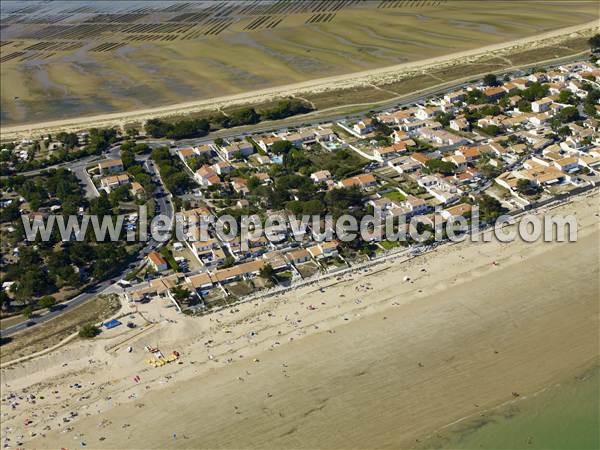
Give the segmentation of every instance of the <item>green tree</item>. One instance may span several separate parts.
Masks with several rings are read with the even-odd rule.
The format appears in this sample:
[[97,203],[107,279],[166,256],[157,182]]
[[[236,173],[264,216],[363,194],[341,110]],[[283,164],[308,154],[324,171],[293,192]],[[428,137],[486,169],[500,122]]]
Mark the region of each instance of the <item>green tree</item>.
[[137,143],[132,149],[135,154],[137,154],[146,153],[150,151],[150,147],[145,143]]
[[16,298],[20,300],[29,300],[33,297],[36,297],[55,290],[52,280],[50,280],[46,271],[42,266],[42,261],[36,265],[27,265],[20,260],[19,266],[23,268],[19,275],[16,283],[13,287],[15,292]]
[[277,154],[288,154],[294,147],[292,143],[286,140],[280,140],[282,141],[277,141],[272,144],[271,148],[271,152]]
[[1,209],[0,210],[0,223],[11,222],[19,218],[20,212],[19,206],[15,200],[11,204]]
[[600,51],[600,34],[597,33],[588,40],[588,44],[589,44],[592,51],[592,52],[596,52]]
[[86,147],[89,152],[93,154],[95,153],[99,153],[107,149],[111,144],[115,142],[117,138],[117,134],[115,129],[110,128],[106,129],[101,129],[93,128],[89,130],[88,143]]
[[450,113],[452,112],[445,113],[441,111],[437,111],[435,115],[437,120],[442,126],[447,127],[449,126],[451,120],[455,118],[454,114]]
[[215,128],[228,128],[231,126],[229,117],[222,113],[223,112],[218,112],[220,113],[215,114],[210,117],[210,121],[211,125]]
[[490,125],[485,126],[480,128],[483,133],[489,136],[496,136],[500,133],[500,129],[498,126],[490,124]]
[[127,169],[134,165],[136,163],[135,158],[135,156],[132,150],[122,150],[121,153],[121,159],[123,163],[124,168]]
[[250,192],[254,192],[261,184],[261,182],[259,178],[255,176],[253,176],[249,178],[247,182],[247,186]]
[[480,209],[481,218],[486,221],[491,221],[497,219],[505,210],[497,199],[483,193],[481,196],[477,198],[477,203]]
[[104,191],[100,192],[100,196],[90,201],[90,214],[99,216],[110,215],[112,211],[112,206],[109,200],[108,194]]
[[171,294],[172,294],[174,299],[179,303],[186,302],[188,302],[191,295],[191,291],[186,288],[180,286],[176,286],[170,290]]
[[131,126],[126,126],[126,127],[125,131],[128,137],[132,139],[138,136],[139,134],[139,130],[137,127]]
[[235,126],[255,124],[260,121],[260,117],[254,108],[250,107],[246,108],[243,108],[239,110],[235,111],[230,114],[230,122],[231,126]]
[[42,307],[40,308],[44,308],[51,309],[56,303],[56,299],[52,296],[43,296],[38,302],[38,306]]
[[469,104],[476,104],[485,103],[487,99],[485,95],[481,90],[477,89],[473,89],[467,93],[466,102]]
[[542,84],[538,82],[534,82],[526,89],[520,92],[520,96],[529,101],[533,101],[538,100],[544,97],[548,94],[549,89],[548,85]]
[[501,169],[495,166],[491,165],[487,159],[482,159],[477,165],[477,167],[483,176],[488,179],[492,179],[496,177],[502,173]]
[[135,144],[135,141],[131,140],[127,140],[123,142],[122,142],[120,146],[120,148],[121,152],[126,151],[130,151],[134,148]]
[[558,97],[558,101],[559,103],[568,104],[574,104],[576,101],[571,91],[564,89],[566,90],[561,90]]
[[200,155],[195,155],[188,159],[187,162],[188,165],[192,171],[196,171],[197,170],[204,165],[210,163],[210,158],[207,154],[204,154]]
[[523,99],[521,99],[516,105],[520,112],[532,112],[531,102],[527,100]]
[[32,317],[33,313],[33,309],[31,305],[27,305],[22,311],[23,316],[27,319],[29,319]]
[[266,280],[270,280],[274,276],[275,272],[271,264],[267,264],[261,268],[259,272],[259,276],[264,279]]
[[588,92],[587,96],[584,100],[583,106],[584,112],[588,115],[592,117],[597,117],[597,112],[596,107],[600,102],[600,90],[593,88],[591,88]]
[[0,308],[4,311],[8,310],[10,306],[11,299],[7,293],[4,289],[0,289]]
[[281,119],[295,115],[309,112],[314,108],[308,103],[299,99],[293,98],[278,101],[274,107],[266,109],[260,113],[263,120],[274,120]]
[[87,324],[82,326],[82,327],[79,331],[79,336],[83,338],[88,338],[86,339],[92,338],[96,336],[100,333],[100,330],[96,325],[92,324]]
[[558,134],[562,137],[566,137],[571,135],[571,131],[569,127],[567,126],[561,126],[557,131]]
[[492,74],[488,74],[484,76],[483,81],[487,86],[498,86],[501,84],[496,75]]
[[181,120],[174,123],[164,121],[160,119],[151,119],[146,122],[145,127],[147,134],[155,138],[166,137],[172,139],[180,139],[206,136],[210,129],[210,123],[205,119],[191,119]]
[[577,107],[573,106],[568,106],[570,107],[566,107],[559,111],[553,119],[553,124],[558,128],[563,124],[572,122],[577,120],[580,118]]
[[519,193],[526,195],[535,195],[538,191],[539,193],[539,188],[533,185],[529,180],[525,179],[519,179],[517,182],[516,188]]
[[76,134],[74,133],[59,132],[56,137],[58,141],[62,143],[66,149],[71,149],[75,148],[78,144],[78,138]]
[[434,172],[438,172],[444,175],[451,175],[455,173],[456,166],[452,162],[433,159],[429,159],[426,163],[427,168]]
[[121,185],[116,188],[112,189],[109,195],[109,199],[110,203],[113,208],[118,206],[122,202],[126,202],[131,200],[131,194],[129,185]]

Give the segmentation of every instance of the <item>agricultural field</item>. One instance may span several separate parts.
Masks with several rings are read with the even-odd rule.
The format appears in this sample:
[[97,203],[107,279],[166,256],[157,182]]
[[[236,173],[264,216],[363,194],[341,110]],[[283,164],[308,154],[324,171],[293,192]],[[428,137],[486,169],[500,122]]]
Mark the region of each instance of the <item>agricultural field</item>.
[[[2,1],[0,120],[3,126],[147,108],[218,97],[405,63],[513,40],[551,30],[589,22],[598,16],[597,2],[591,1],[511,1],[415,0],[231,1],[225,2],[205,1],[99,2],[43,1],[20,2]],[[390,94],[382,91],[374,102]]]

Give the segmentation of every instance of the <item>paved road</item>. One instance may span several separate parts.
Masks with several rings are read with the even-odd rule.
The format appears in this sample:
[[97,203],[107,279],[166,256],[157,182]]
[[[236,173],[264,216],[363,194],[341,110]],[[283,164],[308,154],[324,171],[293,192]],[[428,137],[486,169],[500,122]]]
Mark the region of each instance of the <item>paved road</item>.
[[[279,130],[306,125],[309,126],[344,120],[350,120],[362,118],[367,111],[362,111],[352,114],[333,113],[329,115],[312,118],[311,114],[294,117],[277,122],[270,122],[238,127],[231,129],[225,129],[217,131],[208,136],[200,138],[188,139],[177,141],[178,146],[192,146],[212,142],[218,137],[225,139]],[[395,99],[370,107],[369,110],[376,113],[394,108],[422,102],[440,94],[457,90],[473,84],[472,80],[478,78],[471,76],[464,80],[446,84],[442,87],[436,86],[413,95],[408,94],[400,99]],[[585,59],[582,55],[574,55],[555,59],[545,62],[520,65],[491,72],[498,74],[514,73],[534,67],[539,68],[551,68]],[[316,110],[313,114],[320,114]]]
[[87,171],[85,166],[80,166],[76,168],[71,168],[71,170],[76,176],[83,187],[85,192],[85,198],[92,199],[100,196],[100,194],[97,189]]
[[[116,283],[130,270],[139,265],[150,251],[160,248],[163,244],[156,241],[149,236],[149,240],[143,248],[137,254],[134,262],[133,262],[119,274],[108,280],[103,281],[87,289],[77,296],[67,301],[61,303],[53,310],[43,315],[4,329],[0,333],[0,337],[6,337],[30,327],[47,321],[62,314],[66,311],[70,310],[101,294],[107,294],[123,291]],[[161,193],[160,197],[155,199],[159,208],[158,213],[166,216],[172,221],[174,212],[170,194],[165,194],[165,189],[154,163],[150,160],[148,155],[140,155],[138,158],[144,165],[158,185],[155,194],[159,192]],[[109,150],[110,158],[119,157],[119,146],[115,146]],[[163,145],[162,144],[153,143],[153,145]]]
[[[177,146],[192,146],[213,141],[216,137],[231,138],[285,128],[285,127],[271,123],[236,128],[229,130],[223,130],[206,137],[181,140],[177,142]],[[92,298],[100,293],[118,289],[114,284],[124,273],[119,276],[98,284],[86,292],[64,303],[65,307],[36,319],[31,319],[29,323],[41,323],[60,314],[69,308],[79,305]],[[416,95],[403,97],[401,101],[394,100],[370,109],[376,112],[424,101],[433,96],[459,89],[471,84],[468,80],[459,83],[433,88]],[[351,120],[364,116],[364,112],[350,115],[334,114],[329,117],[323,117],[312,119],[306,117],[299,117],[295,120],[291,119],[288,127],[303,125],[315,125],[330,122],[335,122],[346,119]],[[557,59],[547,64],[538,63],[516,67],[511,71],[533,67],[553,67],[582,59],[580,55]],[[159,212],[173,219],[173,209],[170,194],[156,199],[159,207]],[[143,160],[146,168],[160,184],[159,192],[166,192],[159,175],[152,161],[146,156],[140,156],[138,160]],[[52,167],[60,167],[67,166],[73,170],[89,165],[97,156],[82,159],[77,161],[60,164]],[[151,239],[138,255],[138,263],[150,250],[158,248],[163,245]],[[0,331],[0,336],[8,336],[28,327],[25,322]],[[152,147],[169,145],[169,141],[158,139],[149,139],[141,142],[146,142]],[[111,158],[117,158],[121,147],[117,145],[110,148],[106,154]],[[21,175],[30,176],[36,174],[45,169],[21,173]],[[511,69],[503,69],[498,73],[509,73]]]
[[101,293],[115,292],[117,289],[113,284],[121,278],[119,277],[115,277],[101,282],[86,290],[77,296],[65,302],[59,304],[51,311],[43,315],[4,329],[0,333],[0,337],[6,337],[40,323],[45,322],[73,308],[82,304]]

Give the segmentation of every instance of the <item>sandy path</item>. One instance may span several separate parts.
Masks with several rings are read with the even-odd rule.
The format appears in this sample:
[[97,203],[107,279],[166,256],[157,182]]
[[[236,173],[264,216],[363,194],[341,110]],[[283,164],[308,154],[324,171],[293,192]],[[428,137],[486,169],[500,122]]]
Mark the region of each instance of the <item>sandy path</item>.
[[[312,286],[273,300],[239,305],[239,311],[198,318],[176,316],[177,323],[163,321],[140,337],[127,342],[137,348],[134,353],[104,350],[127,337],[69,346],[51,355],[2,371],[3,395],[33,393],[38,397],[35,405],[22,400],[13,411],[2,402],[2,438],[10,437],[12,443],[27,432],[46,433],[46,439],[37,438],[27,447],[54,448],[86,442],[90,448],[209,447],[213,448],[286,447],[395,447],[409,444],[444,425],[511,400],[513,390],[525,396],[598,362],[598,194],[558,208],[553,213],[575,213],[580,223],[578,244],[466,243],[442,247],[429,254],[404,263],[394,262],[365,273],[327,282],[324,294]],[[175,347],[183,353],[182,364],[150,370],[143,361],[148,355],[138,350],[142,345],[158,343],[166,352]],[[68,423],[61,423],[71,410],[79,414]],[[142,384],[131,382],[135,374],[142,376]],[[406,273],[413,283],[401,281]],[[68,388],[77,381],[81,389]],[[34,422],[23,428],[25,418]],[[71,433],[58,432],[72,426]]]
[[81,129],[92,126],[100,127],[120,125],[128,122],[143,121],[155,117],[184,114],[201,110],[224,108],[233,105],[268,102],[274,98],[301,94],[309,92],[316,92],[396,81],[410,71],[424,71],[433,67],[451,63],[458,64],[472,58],[484,55],[491,56],[525,47],[533,48],[540,43],[548,44],[548,40],[564,37],[587,30],[599,28],[598,19],[590,22],[556,30],[507,42],[481,47],[474,49],[422,60],[342,75],[328,77],[232,95],[213,98],[133,111],[98,115],[1,128],[0,132],[5,139],[24,135],[46,133],[60,129]]

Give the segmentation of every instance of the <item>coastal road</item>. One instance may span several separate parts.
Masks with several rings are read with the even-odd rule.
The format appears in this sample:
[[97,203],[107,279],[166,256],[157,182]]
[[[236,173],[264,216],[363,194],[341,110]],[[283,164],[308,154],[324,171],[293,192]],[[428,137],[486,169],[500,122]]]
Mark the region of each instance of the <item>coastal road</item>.
[[[88,288],[83,292],[75,297],[59,304],[51,311],[41,316],[32,318],[28,320],[4,329],[0,331],[0,337],[7,337],[38,324],[48,321],[76,307],[81,305],[99,295],[122,292],[121,287],[116,284],[124,275],[134,267],[138,266],[149,252],[159,249],[163,244],[153,239],[149,235],[149,239],[141,250],[140,249],[134,261],[120,273],[107,280],[98,283]],[[140,155],[138,159],[144,166],[158,185],[157,189],[155,193],[160,192],[159,198],[154,197],[158,206],[158,214],[168,217],[172,224],[174,214],[174,210],[170,194],[168,194],[163,184],[155,165],[148,155]],[[119,148],[116,146],[110,150],[110,157],[119,157]],[[85,171],[85,164],[82,166]],[[160,144],[153,143],[155,146]]]
[[54,318],[80,305],[102,293],[106,294],[118,291],[118,288],[113,284],[121,278],[119,277],[114,277],[110,279],[103,281],[87,289],[77,296],[69,300],[56,305],[54,309],[41,316],[35,317],[15,325],[6,328],[0,331],[0,336],[4,338],[13,334],[31,327],[37,324],[45,322]]
[[[572,34],[597,29],[597,20],[595,16],[592,21],[572,26],[544,32],[535,35],[430,58],[366,70],[308,80],[290,84],[271,87],[230,95],[201,100],[192,101],[154,108],[147,108],[134,111],[103,114],[8,127],[4,127],[1,131],[6,139],[37,134],[53,133],[57,130],[86,129],[93,127],[121,126],[129,122],[144,122],[149,119],[191,113],[203,110],[214,110],[224,106],[256,103],[263,103],[272,99],[300,95],[309,91],[338,88],[340,85],[353,87],[380,80],[416,70],[425,71],[453,62],[462,63],[472,58],[484,57],[507,54],[523,50],[530,50],[554,38],[563,38]],[[513,71],[517,67],[507,67],[504,71]],[[538,66],[545,63],[537,61]]]
[[[102,157],[98,155],[92,155],[73,161],[69,161],[57,164],[34,170],[16,173],[14,176],[23,176],[27,177],[39,175],[42,172],[47,171],[53,169],[63,168],[68,168],[74,170],[82,167],[84,168],[89,165],[96,161],[100,161]],[[3,177],[1,178],[8,177],[8,175]]]
[[[211,142],[217,137],[230,138],[271,131],[286,128],[279,123],[272,122],[266,124],[241,127],[222,131],[200,138],[177,141],[178,146],[192,146]],[[395,107],[399,107],[425,101],[429,97],[461,88],[471,84],[468,80],[457,83],[434,87],[414,95],[402,96],[401,100],[394,100],[380,104],[371,110],[377,112]],[[35,324],[43,322],[57,316],[67,309],[79,305],[105,291],[110,292],[109,288],[115,289],[113,285],[120,277],[116,277],[92,287],[93,291],[85,292],[64,303],[65,307],[55,312],[52,316],[48,314],[29,321]],[[161,192],[167,193],[156,198],[160,213],[173,219],[173,208],[170,194],[168,194],[152,161],[146,155],[144,163],[146,168],[162,187]],[[295,117],[286,127],[292,127],[302,125],[313,125],[344,120],[351,120],[363,116],[364,112],[350,115],[341,114],[311,119],[305,116]],[[498,73],[507,73],[532,66],[541,67],[552,67],[582,59],[579,55],[552,60],[546,64],[533,64],[500,70]],[[68,166],[73,170],[89,165],[97,156],[84,158],[75,162],[60,164],[54,167]],[[151,251],[160,248],[161,244],[151,239],[138,254],[138,261]],[[28,327],[25,322],[2,330],[0,336],[8,336]],[[152,147],[169,145],[169,141],[157,139],[140,140],[140,142],[146,142]],[[117,158],[120,150],[120,145],[115,145],[106,152],[110,158]],[[21,175],[32,176],[46,169],[21,173]],[[141,161],[145,156],[140,156]]]
[[[177,141],[178,146],[193,146],[212,142],[217,138],[227,139],[252,135],[302,126],[312,126],[345,120],[351,121],[364,117],[366,112],[379,113],[394,108],[398,108],[416,103],[422,103],[434,96],[461,89],[473,84],[472,80],[478,77],[470,76],[460,80],[446,83],[426,89],[414,94],[408,94],[376,104],[372,103],[368,104],[368,110],[347,114],[333,111],[331,115],[321,115],[324,111],[320,110],[278,121],[262,122],[256,125],[250,125],[227,129],[222,129],[200,138],[186,139]],[[583,56],[578,54],[536,63],[520,65],[501,69],[490,73],[501,74],[514,73],[534,67],[550,69],[562,65],[582,60]],[[347,107],[352,105],[342,105]],[[318,114],[318,117],[313,117]]]

